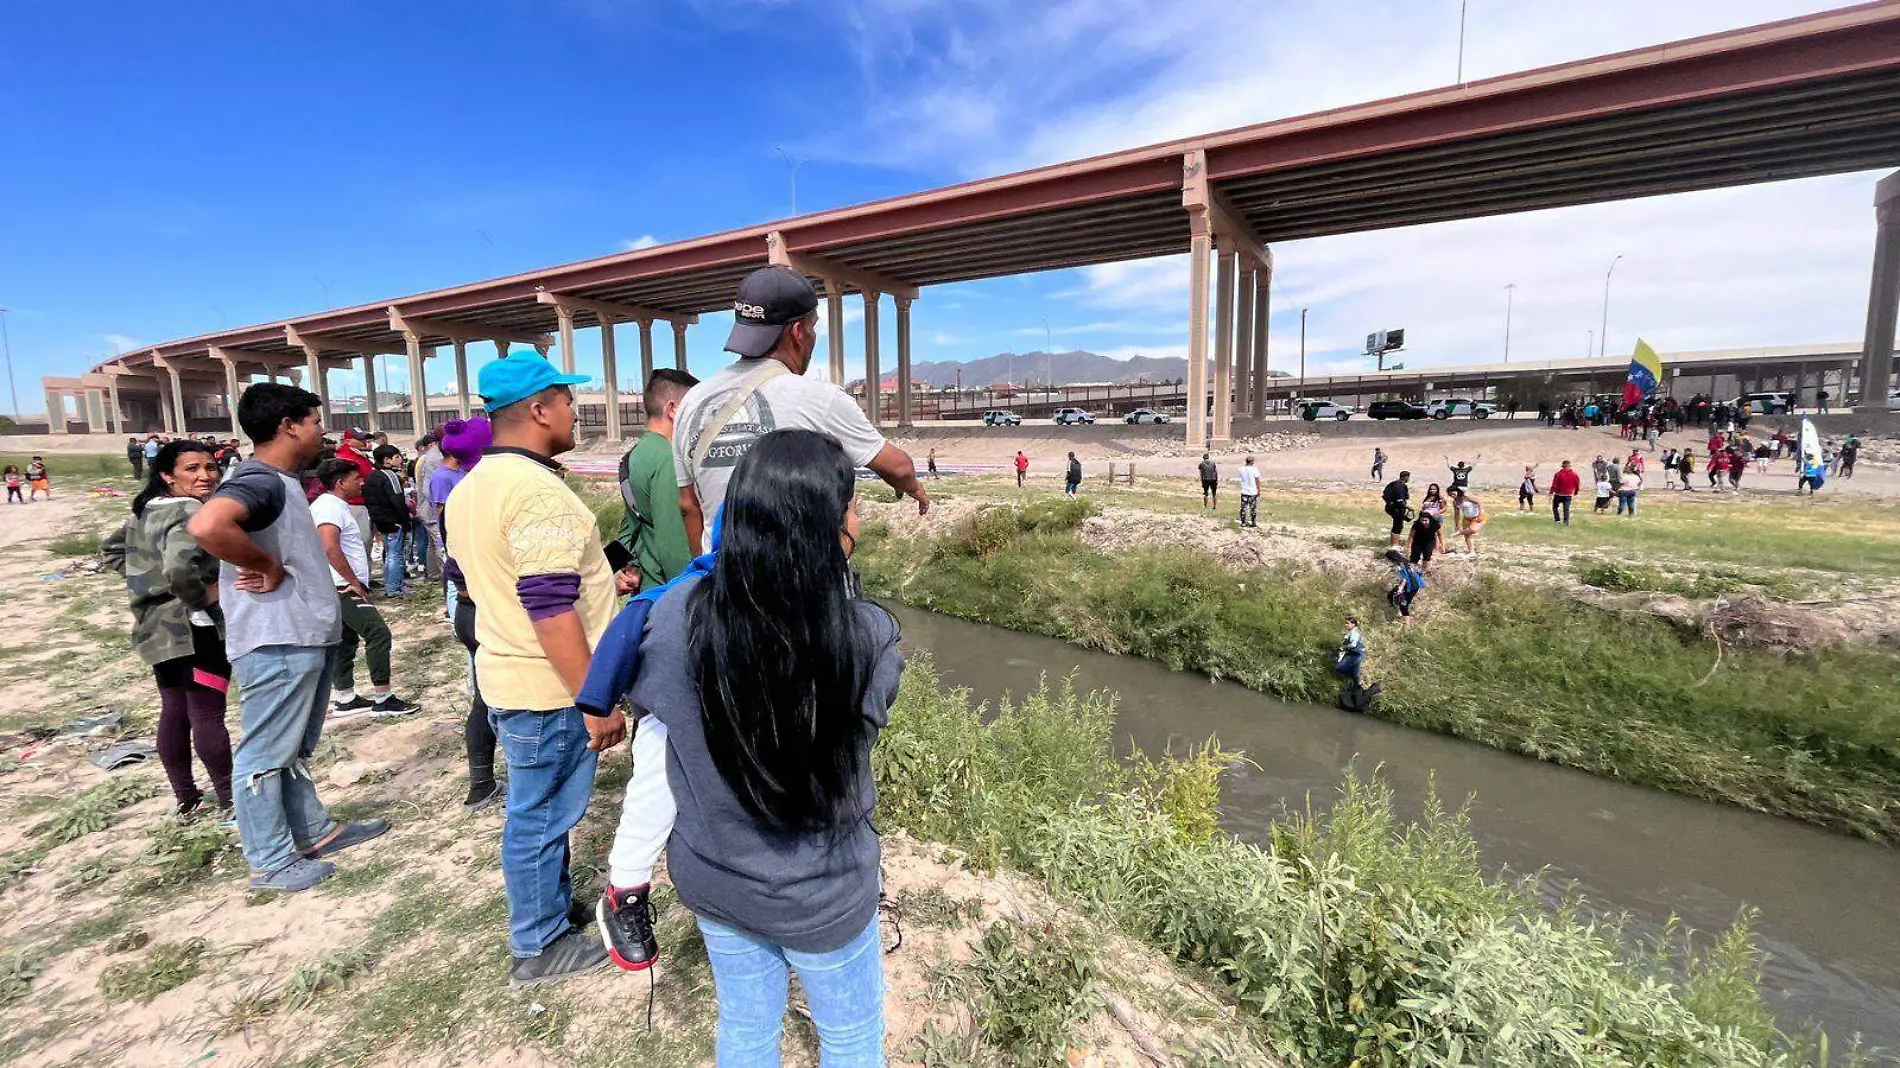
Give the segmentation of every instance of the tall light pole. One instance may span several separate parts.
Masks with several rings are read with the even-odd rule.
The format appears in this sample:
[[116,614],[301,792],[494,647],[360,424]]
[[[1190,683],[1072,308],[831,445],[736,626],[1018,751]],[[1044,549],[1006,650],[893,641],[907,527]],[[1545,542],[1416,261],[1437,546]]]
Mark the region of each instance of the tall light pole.
[[1508,363],[1510,347],[1510,338],[1513,300],[1516,283],[1509,283],[1504,288],[1507,294],[1507,309],[1504,340],[1504,362]]
[[808,161],[803,159],[794,160],[782,147],[774,146],[774,150],[784,159],[788,167],[790,187],[790,216],[797,216],[796,199],[796,176],[798,169]]
[[10,338],[7,333],[6,320],[8,309],[0,307],[0,345],[4,350],[14,423],[18,426],[20,418],[10,350]]
[[1457,71],[1456,84],[1463,85],[1462,69],[1468,0],[1461,0],[1457,57]]
[[1620,253],[1613,258],[1609,267],[1606,271],[1601,324],[1597,340],[1599,357],[1605,355],[1607,350],[1607,320],[1611,280],[1615,267],[1622,257]]
[[1304,386],[1306,354],[1306,329],[1308,308],[1301,308],[1300,340],[1299,387],[1301,397],[1304,398]]
[[1043,317],[1041,321],[1045,328],[1045,389],[1053,389],[1052,357],[1053,351],[1052,333],[1047,319]]

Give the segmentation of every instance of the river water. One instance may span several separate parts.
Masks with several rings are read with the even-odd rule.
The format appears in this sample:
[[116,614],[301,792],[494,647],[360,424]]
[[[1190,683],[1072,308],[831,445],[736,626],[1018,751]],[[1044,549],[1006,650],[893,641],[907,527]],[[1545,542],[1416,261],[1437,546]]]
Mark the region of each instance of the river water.
[[1672,914],[1693,929],[1712,933],[1730,924],[1744,905],[1758,908],[1757,941],[1770,955],[1763,984],[1786,1029],[1813,1020],[1827,1029],[1838,1051],[1856,1031],[1870,1044],[1900,1050],[1900,852],[1785,820],[1620,783],[1470,743],[1322,707],[1289,704],[1241,687],[1132,658],[1092,652],[1059,642],[893,605],[909,646],[931,652],[946,681],[987,700],[1033,690],[1045,674],[1053,681],[1074,672],[1079,691],[1108,690],[1119,694],[1119,726],[1146,752],[1182,749],[1214,735],[1258,764],[1232,772],[1224,783],[1223,822],[1240,837],[1260,842],[1268,820],[1286,810],[1329,804],[1347,766],[1380,767],[1406,816],[1419,814],[1432,781],[1450,806],[1472,795],[1471,826],[1486,865],[1525,873],[1548,869],[1551,888],[1574,883],[1598,908],[1629,913],[1638,929],[1657,930]]

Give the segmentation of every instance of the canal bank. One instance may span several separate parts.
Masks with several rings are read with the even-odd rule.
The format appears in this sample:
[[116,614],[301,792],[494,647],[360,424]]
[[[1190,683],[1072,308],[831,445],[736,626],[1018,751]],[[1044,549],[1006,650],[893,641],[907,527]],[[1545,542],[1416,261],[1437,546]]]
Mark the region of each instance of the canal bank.
[[1257,843],[1272,816],[1330,802],[1347,767],[1379,768],[1407,816],[1418,816],[1433,785],[1448,802],[1472,796],[1471,827],[1487,866],[1526,874],[1545,869],[1544,886],[1553,900],[1572,884],[1598,908],[1629,913],[1635,933],[1659,932],[1673,915],[1697,931],[1721,931],[1748,905],[1758,909],[1757,940],[1770,956],[1761,985],[1787,1028],[1814,1019],[1840,1044],[1857,1031],[1871,1044],[1900,1049],[1900,918],[1883,899],[1900,881],[1900,853],[1800,824],[1617,782],[1416,730],[1315,706],[1287,704],[1247,689],[1134,658],[1090,652],[1061,641],[992,628],[892,604],[911,646],[930,652],[946,680],[990,701],[1074,673],[1078,688],[1119,694],[1119,725],[1128,741],[1151,753],[1180,752],[1213,734],[1254,762],[1230,772],[1223,783],[1222,816],[1228,831]]

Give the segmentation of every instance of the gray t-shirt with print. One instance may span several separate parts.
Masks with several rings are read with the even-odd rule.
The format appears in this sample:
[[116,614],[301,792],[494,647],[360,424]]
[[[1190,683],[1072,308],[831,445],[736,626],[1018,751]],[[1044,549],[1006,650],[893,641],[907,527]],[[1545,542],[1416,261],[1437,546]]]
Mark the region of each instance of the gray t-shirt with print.
[[723,497],[733,469],[759,438],[775,430],[798,428],[824,432],[839,441],[852,464],[863,468],[877,455],[886,441],[859,406],[844,390],[821,380],[785,373],[767,380],[732,417],[705,452],[705,460],[697,471],[689,470],[699,439],[736,389],[761,366],[761,359],[741,359],[690,390],[680,406],[674,438],[674,456],[677,485],[695,487],[709,528]]
[[246,508],[247,518],[241,525],[261,550],[281,560],[285,573],[282,583],[269,594],[242,593],[235,588],[237,568],[228,562],[221,563],[219,582],[220,603],[226,619],[226,655],[233,661],[263,646],[323,647],[336,644],[341,636],[339,605],[325,552],[301,484],[295,478],[257,459],[237,463],[212,496],[234,499]]

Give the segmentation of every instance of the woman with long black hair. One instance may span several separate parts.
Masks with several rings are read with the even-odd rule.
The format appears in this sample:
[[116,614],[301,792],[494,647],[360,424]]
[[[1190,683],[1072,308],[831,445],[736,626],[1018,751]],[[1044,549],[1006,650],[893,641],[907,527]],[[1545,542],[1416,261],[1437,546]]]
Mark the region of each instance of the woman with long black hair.
[[721,543],[709,575],[684,577],[659,598],[648,617],[630,700],[666,727],[667,777],[677,812],[668,842],[669,869],[679,898],[696,916],[711,959],[718,1003],[717,1060],[723,1066],[777,1065],[789,967],[797,971],[817,1029],[824,1068],[883,1064],[883,979],[878,925],[879,843],[870,819],[876,797],[868,757],[897,693],[902,667],[896,622],[884,609],[856,595],[848,564],[858,536],[854,469],[836,440],[810,430],[781,430],[758,439],[734,470],[723,505]]
[[145,485],[132,502],[132,518],[101,544],[108,566],[125,577],[133,619],[132,648],[153,668],[162,701],[155,744],[181,814],[191,814],[201,808],[204,796],[194,780],[191,757],[194,748],[209,774],[222,817],[230,819],[232,751],[224,714],[232,670],[226,658],[218,600],[218,561],[203,551],[187,531],[186,524],[219,483],[219,467],[213,448],[198,441],[176,440],[162,446],[150,464]]

